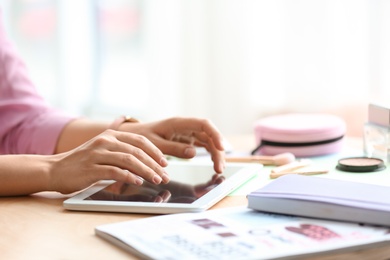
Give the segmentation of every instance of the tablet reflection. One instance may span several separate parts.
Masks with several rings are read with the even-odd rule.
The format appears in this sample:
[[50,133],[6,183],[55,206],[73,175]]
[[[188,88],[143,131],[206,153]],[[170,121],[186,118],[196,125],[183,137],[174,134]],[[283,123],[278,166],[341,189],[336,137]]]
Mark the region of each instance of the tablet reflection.
[[221,174],[214,174],[211,179],[203,183],[191,185],[175,181],[171,181],[167,184],[163,184],[157,185],[144,181],[143,185],[141,186],[120,182],[116,182],[108,186],[104,189],[85,199],[88,200],[122,201],[154,202],[157,203],[191,203],[204,195],[224,181],[225,177]]

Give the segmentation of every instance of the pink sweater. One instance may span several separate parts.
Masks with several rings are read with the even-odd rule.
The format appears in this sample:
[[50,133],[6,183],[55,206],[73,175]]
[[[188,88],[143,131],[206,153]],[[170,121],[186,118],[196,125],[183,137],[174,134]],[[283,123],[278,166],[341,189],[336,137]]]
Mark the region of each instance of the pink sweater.
[[25,64],[16,52],[14,47],[6,35],[3,25],[1,21],[2,17],[0,12],[0,154],[53,154],[57,140],[63,128],[72,118],[46,104],[43,98],[38,94],[34,85],[29,77]]

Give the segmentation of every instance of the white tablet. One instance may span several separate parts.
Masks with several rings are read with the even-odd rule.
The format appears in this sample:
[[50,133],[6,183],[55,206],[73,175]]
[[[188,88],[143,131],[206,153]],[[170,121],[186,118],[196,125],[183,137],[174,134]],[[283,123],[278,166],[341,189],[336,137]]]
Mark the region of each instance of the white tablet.
[[241,185],[246,182],[260,172],[262,165],[250,163],[227,163],[225,170],[222,174],[216,174],[211,163],[207,162],[185,161],[171,161],[166,169],[171,181],[167,184],[154,185],[144,180],[144,185],[140,186],[112,181],[102,181],[72,197],[64,201],[63,206],[68,210],[142,213],[165,214],[187,212],[198,212],[206,210],[212,206]]

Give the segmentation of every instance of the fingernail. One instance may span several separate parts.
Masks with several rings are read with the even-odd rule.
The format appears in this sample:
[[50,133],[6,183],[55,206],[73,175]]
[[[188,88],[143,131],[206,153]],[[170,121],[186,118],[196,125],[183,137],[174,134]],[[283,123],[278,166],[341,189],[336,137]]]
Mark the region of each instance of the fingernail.
[[168,162],[166,158],[164,157],[163,156],[160,160],[160,165],[163,166],[167,166],[168,164]]
[[184,154],[186,157],[191,157],[195,156],[195,152],[196,153],[194,148],[190,147],[189,147],[185,149]]
[[166,173],[165,172],[162,176],[162,179],[164,183],[168,183],[170,179],[168,174]]
[[135,184],[139,186],[141,186],[143,184],[143,180],[140,178],[136,178],[135,180]]
[[220,160],[218,164],[216,169],[218,169],[218,173],[222,173],[224,171],[226,164],[225,166],[225,162],[224,160]]
[[159,175],[155,175],[153,178],[153,182],[156,184],[160,184],[162,180],[162,179]]

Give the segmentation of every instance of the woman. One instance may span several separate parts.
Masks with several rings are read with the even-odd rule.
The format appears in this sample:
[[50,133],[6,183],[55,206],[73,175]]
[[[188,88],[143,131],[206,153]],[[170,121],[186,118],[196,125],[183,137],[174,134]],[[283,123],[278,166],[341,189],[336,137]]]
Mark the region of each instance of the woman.
[[169,176],[163,169],[168,164],[164,154],[185,158],[195,157],[194,145],[204,147],[210,152],[215,171],[220,174],[224,168],[224,151],[221,134],[209,120],[194,118],[172,118],[150,123],[141,123],[123,116],[110,123],[97,122],[84,118],[71,117],[48,106],[36,90],[28,75],[25,65],[6,36],[4,27],[0,23],[0,155],[0,196],[25,195],[41,191],[57,191],[65,194],[74,192],[85,188],[100,180],[110,179],[141,185],[144,180],[157,184],[169,182]]

